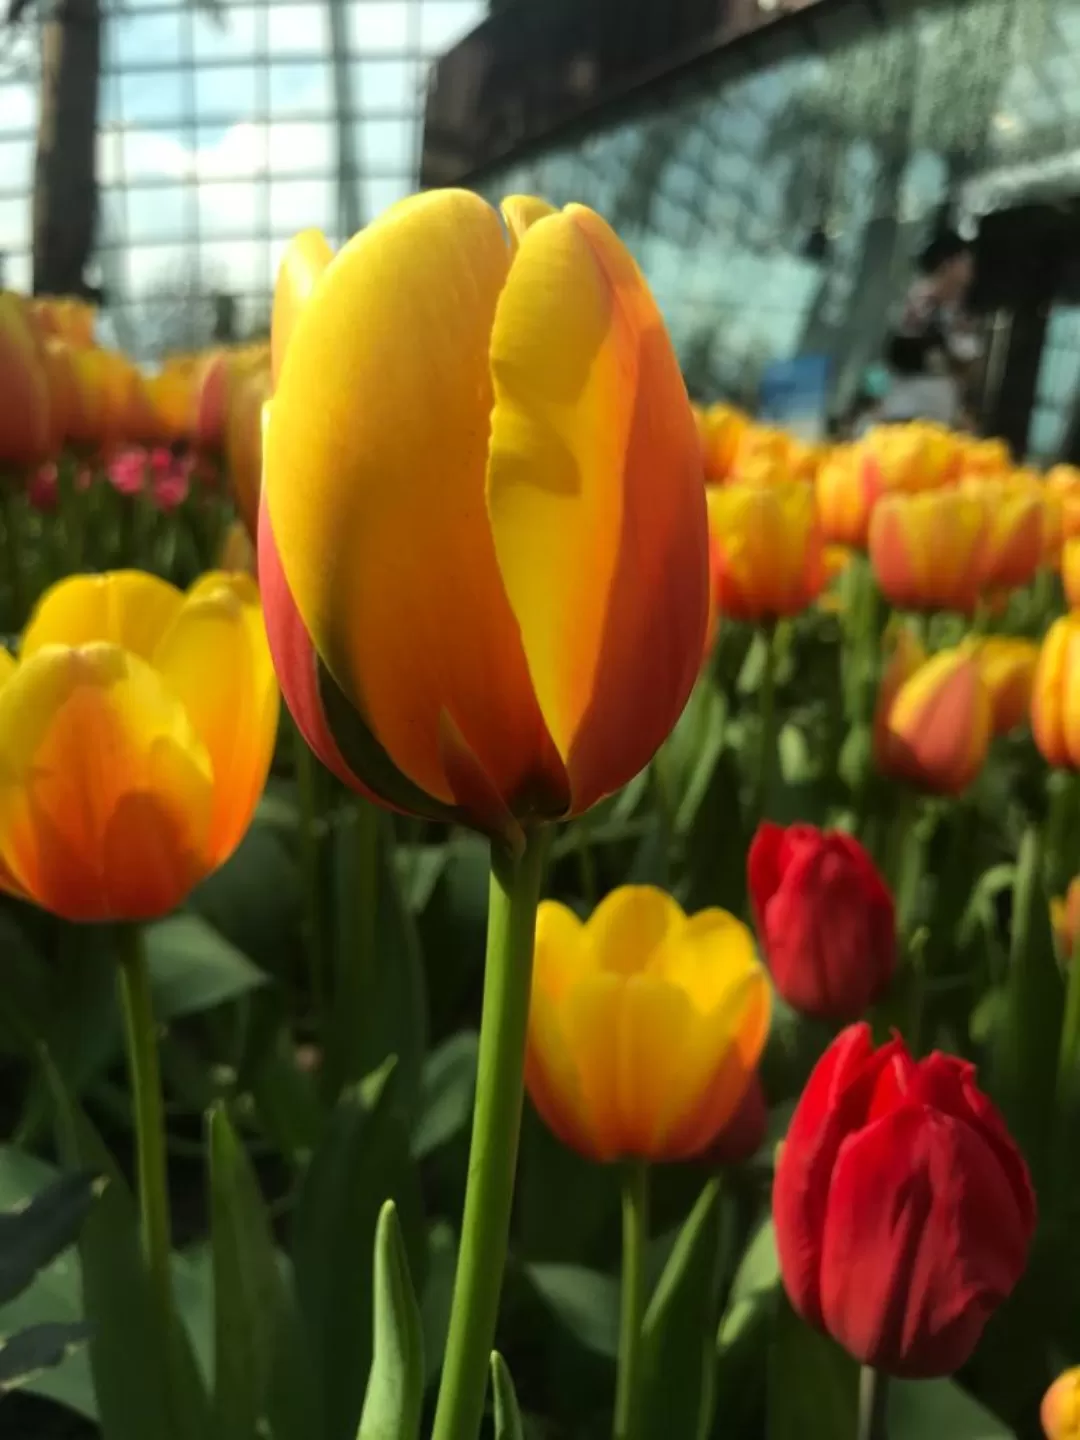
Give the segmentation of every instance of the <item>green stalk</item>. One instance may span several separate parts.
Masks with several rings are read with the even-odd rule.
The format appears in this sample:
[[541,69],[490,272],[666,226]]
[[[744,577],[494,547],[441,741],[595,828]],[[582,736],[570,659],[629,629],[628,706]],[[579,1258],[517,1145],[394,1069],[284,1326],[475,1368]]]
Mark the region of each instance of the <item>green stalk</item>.
[[888,1377],[871,1366],[862,1366],[860,1377],[857,1440],[887,1440],[887,1397]]
[[21,495],[16,487],[19,483],[15,475],[0,473],[0,504],[5,545],[4,560],[12,605],[11,628],[20,631],[28,617],[28,602],[20,519],[19,513]]
[[508,1243],[523,1098],[523,1075],[537,909],[547,834],[542,830],[529,835],[520,859],[492,847],[487,943],[476,1093],[459,1257],[432,1440],[476,1440],[481,1426]]
[[330,1087],[333,1097],[339,1094],[342,1087],[363,1078],[365,1066],[365,1028],[370,1020],[372,991],[376,973],[377,929],[377,911],[379,894],[379,849],[382,818],[380,810],[363,796],[356,795],[354,803],[355,845],[351,853],[353,883],[355,887],[355,927],[350,944],[338,944],[335,954],[335,979],[333,1001],[333,1024],[329,1035]]
[[165,1127],[157,1036],[148,970],[141,929],[136,925],[121,926],[119,946],[120,984],[129,1077],[134,1104],[141,1241],[163,1338],[170,1334],[173,1312],[170,1265],[171,1235],[167,1181]]
[[1078,927],[1068,962],[1065,1009],[1059,1048],[1057,1086],[1057,1111],[1061,1128],[1059,1143],[1063,1144],[1062,1155],[1070,1152],[1074,1137],[1074,1125],[1080,1097],[1080,927]]
[[622,1198],[622,1265],[617,1386],[613,1434],[616,1440],[636,1440],[641,1407],[642,1353],[642,1325],[646,1301],[645,1251],[649,1225],[649,1178],[647,1165],[642,1161],[629,1166],[624,1176]]
[[311,1008],[317,1022],[320,1043],[326,1044],[325,964],[319,829],[320,819],[317,792],[317,762],[298,728],[293,725],[294,759],[300,817],[300,854],[305,911],[303,924]]
[[761,724],[761,745],[753,815],[755,823],[765,819],[777,757],[777,733],[775,695],[776,669],[776,625],[770,625],[763,632],[766,647],[764,663],[758,695]]

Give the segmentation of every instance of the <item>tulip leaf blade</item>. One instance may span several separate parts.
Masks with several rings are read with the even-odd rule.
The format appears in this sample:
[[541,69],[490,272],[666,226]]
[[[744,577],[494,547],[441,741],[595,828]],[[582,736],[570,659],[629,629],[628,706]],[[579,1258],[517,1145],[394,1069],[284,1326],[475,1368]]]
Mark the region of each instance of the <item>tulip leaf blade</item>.
[[494,1440],[524,1440],[524,1430],[516,1393],[509,1367],[499,1352],[495,1351],[491,1357],[491,1382],[493,1397],[494,1423]]
[[[300,1391],[303,1368],[295,1359],[293,1304],[280,1265],[263,1196],[245,1150],[232,1127],[225,1109],[219,1105],[212,1110],[208,1125],[211,1228],[214,1286],[214,1412],[219,1440],[256,1440],[275,1406],[294,1414],[304,1403],[286,1394],[292,1387]],[[288,1426],[278,1421],[272,1429],[275,1436],[284,1436]]]
[[928,1436],[948,1436],[950,1440],[1015,1440],[1015,1432],[971,1396],[959,1385],[947,1378],[927,1381],[890,1381],[887,1414],[889,1440],[921,1440]]
[[0,1212],[0,1305],[6,1304],[24,1291],[34,1280],[39,1271],[51,1262],[74,1242],[81,1226],[93,1205],[100,1187],[92,1171],[77,1171],[59,1176],[24,1205],[13,1211]]
[[236,998],[266,983],[266,976],[240,951],[206,921],[196,914],[178,914],[145,927],[145,942],[156,1016],[164,1020],[201,1012]]
[[376,1228],[374,1263],[372,1360],[357,1440],[417,1440],[421,1421],[424,1392],[424,1360],[421,1315],[409,1271],[408,1260],[394,1202],[386,1201],[380,1212]]
[[794,1312],[782,1290],[777,1295],[769,1357],[766,1412],[766,1440],[829,1440],[856,1434],[858,1407],[858,1364],[831,1339],[810,1328]]
[[346,1087],[337,1101],[303,1179],[296,1204],[291,1248],[300,1315],[309,1338],[313,1383],[324,1399],[323,1440],[356,1440],[372,1350],[373,1320],[371,1302],[376,1225],[385,1199],[394,1199],[412,1273],[420,1287],[425,1277],[426,1257],[418,1176],[410,1154],[407,1114],[399,1101],[393,1060],[358,1085]]
[[639,1423],[642,1440],[663,1440],[667,1435],[692,1436],[708,1433],[714,1388],[715,1354],[714,1338],[718,1320],[721,1252],[720,1183],[715,1178],[705,1186],[679,1234],[645,1313],[642,1332],[643,1366],[642,1413]]

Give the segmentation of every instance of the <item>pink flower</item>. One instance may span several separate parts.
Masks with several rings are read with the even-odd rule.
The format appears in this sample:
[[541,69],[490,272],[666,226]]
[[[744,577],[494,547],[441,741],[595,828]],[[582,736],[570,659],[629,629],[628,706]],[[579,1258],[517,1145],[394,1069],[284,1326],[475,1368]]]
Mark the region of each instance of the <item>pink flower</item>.
[[41,513],[52,513],[57,509],[59,501],[58,473],[55,463],[49,462],[39,467],[30,478],[27,487],[27,497],[31,506]]
[[183,469],[176,469],[159,477],[155,476],[152,489],[154,501],[158,509],[164,512],[170,512],[176,509],[186,500],[189,490],[188,476]]
[[132,496],[141,493],[145,485],[146,459],[145,452],[140,449],[130,449],[121,452],[114,457],[108,469],[108,479],[113,486],[121,495]]

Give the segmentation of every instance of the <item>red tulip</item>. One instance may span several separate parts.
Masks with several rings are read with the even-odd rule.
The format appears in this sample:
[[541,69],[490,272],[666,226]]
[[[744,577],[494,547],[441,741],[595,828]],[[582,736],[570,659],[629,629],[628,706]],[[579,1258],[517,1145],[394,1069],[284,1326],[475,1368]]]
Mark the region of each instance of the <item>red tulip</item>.
[[866,850],[851,836],[798,823],[786,829],[767,821],[758,828],[748,855],[748,879],[761,946],[778,992],[797,1010],[827,1020],[849,1021],[857,1018],[888,989],[895,965],[895,916],[892,896]]
[[898,1036],[875,1051],[867,1024],[843,1030],[818,1063],[797,1106],[777,1166],[772,1208],[782,1277],[793,1307],[809,1324],[828,1333],[862,1363],[905,1378],[947,1376],[968,1361],[993,1310],[1009,1295],[1023,1273],[1037,1217],[1028,1170],[994,1105],[978,1090],[971,1064],[937,1052],[916,1063]]

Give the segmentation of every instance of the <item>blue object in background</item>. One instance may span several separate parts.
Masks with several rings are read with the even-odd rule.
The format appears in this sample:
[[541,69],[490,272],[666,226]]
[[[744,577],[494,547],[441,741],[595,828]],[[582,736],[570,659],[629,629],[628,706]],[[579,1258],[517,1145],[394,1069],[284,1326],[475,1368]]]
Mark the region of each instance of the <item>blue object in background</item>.
[[808,354],[769,364],[762,373],[759,389],[758,420],[782,427],[803,439],[813,441],[825,437],[832,369],[830,358],[824,355]]

